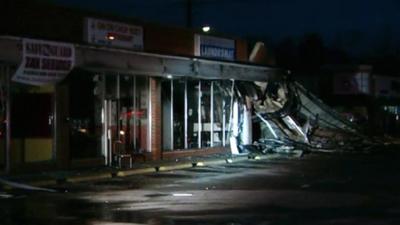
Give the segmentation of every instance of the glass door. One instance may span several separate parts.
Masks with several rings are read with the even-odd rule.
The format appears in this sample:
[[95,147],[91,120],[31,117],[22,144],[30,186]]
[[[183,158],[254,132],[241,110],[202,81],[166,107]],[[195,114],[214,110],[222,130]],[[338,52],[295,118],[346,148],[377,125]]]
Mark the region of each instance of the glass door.
[[148,78],[146,77],[120,74],[106,75],[106,88],[104,106],[105,135],[106,139],[103,152],[106,159],[106,164],[110,166],[115,165],[116,155],[123,154],[144,153],[148,151],[148,105]]

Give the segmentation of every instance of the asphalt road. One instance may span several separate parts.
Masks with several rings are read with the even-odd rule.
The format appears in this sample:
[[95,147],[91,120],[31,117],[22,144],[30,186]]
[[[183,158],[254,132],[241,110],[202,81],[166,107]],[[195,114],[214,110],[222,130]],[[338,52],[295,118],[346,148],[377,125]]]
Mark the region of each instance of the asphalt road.
[[12,191],[0,193],[0,224],[5,225],[24,224],[46,225],[50,224],[63,225],[123,225],[146,224],[156,225],[189,224],[235,225],[316,224],[400,224],[400,153],[386,152],[377,154],[328,154],[306,155],[301,158],[282,157],[277,159],[266,159],[164,172],[155,173],[88,183],[68,184],[55,187],[58,193]]

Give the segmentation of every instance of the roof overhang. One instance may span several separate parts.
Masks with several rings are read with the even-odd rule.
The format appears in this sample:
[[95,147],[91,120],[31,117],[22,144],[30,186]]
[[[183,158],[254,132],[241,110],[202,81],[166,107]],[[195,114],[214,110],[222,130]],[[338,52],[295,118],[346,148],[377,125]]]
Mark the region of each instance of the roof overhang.
[[[206,79],[231,79],[249,81],[266,81],[272,78],[276,78],[282,76],[282,70],[274,68],[263,66],[221,61],[191,57],[174,56],[141,52],[105,47],[75,44],[76,67],[86,69],[97,72],[116,72],[132,74],[139,74],[153,76],[167,77],[168,75]],[[0,61],[2,61],[18,65],[21,61],[22,56],[21,45],[22,38],[9,36],[0,36]]]

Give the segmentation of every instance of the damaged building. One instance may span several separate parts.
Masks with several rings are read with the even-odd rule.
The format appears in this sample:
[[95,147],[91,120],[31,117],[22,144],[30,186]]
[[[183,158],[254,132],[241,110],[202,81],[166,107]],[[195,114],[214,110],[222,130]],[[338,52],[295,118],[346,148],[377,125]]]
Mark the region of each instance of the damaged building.
[[358,133],[352,124],[344,120],[299,84],[290,80],[286,71],[264,65],[265,59],[258,61],[256,56],[264,46],[258,43],[249,55],[246,40],[217,35],[205,34],[199,31],[174,28],[142,23],[124,18],[118,18],[79,12],[55,6],[29,5],[18,8],[7,6],[1,8],[3,17],[15,20],[0,27],[0,52],[1,130],[0,163],[6,172],[61,169],[102,166],[121,166],[121,160],[142,161],[159,160],[218,153],[244,154],[277,151],[331,149],[345,144],[350,134]]

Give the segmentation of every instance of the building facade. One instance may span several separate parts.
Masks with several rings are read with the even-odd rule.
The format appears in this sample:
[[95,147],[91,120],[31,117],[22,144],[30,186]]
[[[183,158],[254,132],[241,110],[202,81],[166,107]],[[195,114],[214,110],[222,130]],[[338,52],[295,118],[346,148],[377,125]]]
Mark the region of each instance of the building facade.
[[[238,115],[246,112],[246,103],[235,100],[233,89],[238,82],[266,81],[279,75],[278,70],[264,66],[248,63],[247,42],[238,39],[204,34],[197,31],[146,24],[75,12],[71,10],[36,5],[24,8],[9,8],[2,16],[7,16],[14,11],[14,18],[10,23],[1,25],[0,48],[0,95],[2,125],[1,130],[0,163],[6,172],[74,168],[85,166],[115,166],[117,154],[131,154],[136,160],[156,160],[229,151],[229,137],[233,127],[242,117]],[[33,13],[43,12],[37,19],[29,20]]]

